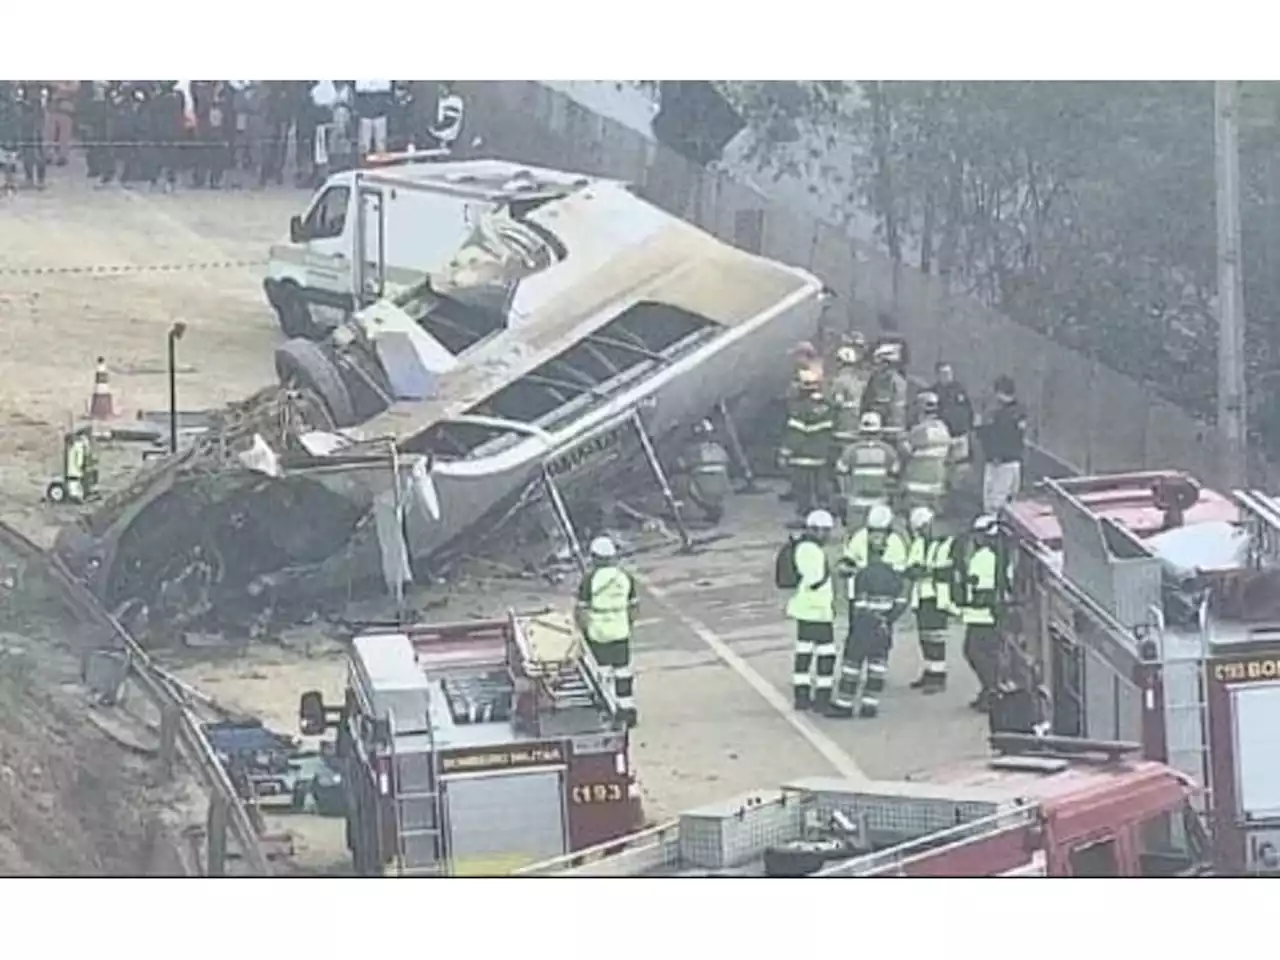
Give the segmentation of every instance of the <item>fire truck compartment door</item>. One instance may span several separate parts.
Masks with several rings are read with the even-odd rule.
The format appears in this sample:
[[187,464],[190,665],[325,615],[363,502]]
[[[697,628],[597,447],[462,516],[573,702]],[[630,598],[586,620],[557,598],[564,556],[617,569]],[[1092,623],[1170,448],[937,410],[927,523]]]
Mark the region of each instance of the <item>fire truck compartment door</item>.
[[1253,683],[1235,690],[1231,694],[1235,731],[1238,801],[1240,813],[1248,820],[1268,820],[1280,818],[1280,683]]
[[446,779],[444,789],[448,844],[453,873],[460,876],[505,874],[528,864],[561,855],[566,851],[562,777],[561,770],[463,776]]

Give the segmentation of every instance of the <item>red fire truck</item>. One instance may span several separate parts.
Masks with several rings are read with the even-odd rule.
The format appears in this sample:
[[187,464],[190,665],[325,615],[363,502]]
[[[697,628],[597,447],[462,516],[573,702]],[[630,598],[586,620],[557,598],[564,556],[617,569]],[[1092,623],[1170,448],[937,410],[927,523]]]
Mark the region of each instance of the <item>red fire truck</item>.
[[352,640],[344,704],[326,707],[319,692],[304,693],[300,705],[302,733],[314,735],[334,727],[347,803],[347,842],[358,875],[494,875],[543,858],[596,845],[637,829],[642,813],[630,766],[628,730],[610,690],[568,618],[551,615],[512,616],[498,620],[391,628],[364,633]]
[[689,811],[676,820],[613,843],[528,866],[518,874],[536,876],[624,876],[921,877],[998,876],[1006,877],[1195,876],[1207,874],[1207,840],[1189,801],[1197,790],[1187,777],[1163,764],[1134,758],[1141,745],[1000,733],[990,739],[997,756],[901,781],[856,781],[815,777]]
[[1197,802],[1211,833],[1215,861],[1220,872],[1258,874],[1280,872],[1280,568],[1280,503],[1259,491],[1213,492],[1176,470],[1048,480],[1007,508],[1002,516],[1009,574],[1002,632],[1006,640],[1004,667],[1011,688],[1038,697],[1037,719],[1056,735],[1139,741],[1148,759],[1164,762],[1192,777],[1203,790]]

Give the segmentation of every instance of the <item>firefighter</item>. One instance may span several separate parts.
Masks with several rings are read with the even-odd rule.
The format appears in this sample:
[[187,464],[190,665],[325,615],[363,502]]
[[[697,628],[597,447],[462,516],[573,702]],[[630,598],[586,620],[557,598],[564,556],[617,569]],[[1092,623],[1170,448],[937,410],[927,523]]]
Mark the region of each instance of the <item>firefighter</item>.
[[787,604],[786,613],[797,624],[793,662],[793,706],[799,712],[813,707],[824,711],[829,707],[834,681],[836,654],[835,636],[834,581],[824,547],[834,528],[834,518],[826,510],[815,510],[806,515],[804,532],[783,549],[788,551],[790,568],[785,578],[779,580],[780,587],[789,584],[794,591]]
[[863,362],[864,352],[860,337],[851,338],[836,351],[837,370],[831,385],[830,393],[835,413],[834,440],[841,450],[858,439],[859,423],[862,399],[870,375]]
[[871,375],[864,393],[863,409],[879,413],[886,440],[896,444],[906,428],[908,386],[905,375],[899,368],[899,346],[890,342],[877,346],[873,354]]
[[729,472],[730,458],[724,447],[715,440],[712,421],[704,419],[693,427],[691,440],[677,462],[676,480],[680,499],[693,503],[713,526],[723,519],[724,503],[731,491]]
[[[853,603],[857,595],[858,573],[865,569],[874,555],[884,562],[897,574],[904,576],[907,568],[908,550],[907,542],[893,529],[894,516],[891,508],[883,504],[877,504],[868,512],[865,526],[853,532],[847,539],[838,565],[840,574],[847,579],[847,592],[851,626],[854,612]],[[846,644],[853,642],[847,638]]]
[[850,621],[837,684],[827,715],[840,718],[853,716],[856,697],[859,717],[872,719],[879,713],[879,699],[884,688],[894,623],[906,608],[902,573],[885,559],[887,540],[876,540],[869,544],[866,562],[856,573],[851,583]]
[[972,547],[969,552],[960,585],[963,593],[960,616],[965,628],[964,658],[980,682],[980,693],[969,705],[980,713],[989,710],[997,691],[1000,641],[997,629],[998,591],[997,577],[998,565],[997,549],[998,523],[994,516],[982,515],[975,520],[972,530]]
[[635,707],[631,661],[631,641],[632,625],[638,602],[634,580],[617,563],[617,547],[609,537],[599,536],[590,543],[591,568],[581,582],[576,609],[578,625],[599,668],[601,679],[610,685],[623,719],[629,726],[634,726],[639,718]]
[[912,538],[907,561],[907,576],[911,584],[910,605],[915,612],[918,637],[923,664],[922,675],[909,685],[927,694],[933,694],[945,690],[947,677],[946,636],[954,611],[951,586],[954,570],[954,538],[934,530],[935,513],[927,507],[917,506],[910,512],[909,523]]
[[779,454],[780,463],[792,471],[791,497],[796,499],[801,517],[813,510],[824,507],[827,500],[826,479],[831,459],[833,419],[832,411],[824,396],[821,379],[812,369],[801,370],[798,375],[799,385],[804,391],[790,403],[784,444]]
[[935,513],[939,512],[947,491],[947,475],[951,438],[945,423],[940,419],[938,398],[934,393],[926,392],[919,396],[921,417],[908,433],[903,442],[906,461],[903,473],[903,497],[906,511],[918,506],[926,507]]
[[844,519],[847,529],[858,529],[865,523],[868,511],[878,504],[889,505],[899,468],[899,458],[896,449],[881,438],[881,421],[878,413],[869,411],[862,414],[857,440],[841,452],[835,468],[842,481]]
[[820,383],[823,379],[825,371],[821,356],[811,342],[801,341],[793,348],[792,355],[795,366],[794,374],[788,393],[789,400],[805,395],[812,376]]

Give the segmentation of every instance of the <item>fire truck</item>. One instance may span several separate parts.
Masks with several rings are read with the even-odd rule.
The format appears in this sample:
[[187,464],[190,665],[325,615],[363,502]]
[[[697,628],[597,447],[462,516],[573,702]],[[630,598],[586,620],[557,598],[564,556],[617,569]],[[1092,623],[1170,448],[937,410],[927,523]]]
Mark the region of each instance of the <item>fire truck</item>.
[[1007,691],[1035,694],[1034,720],[1056,735],[1138,741],[1148,759],[1164,762],[1191,777],[1203,789],[1196,803],[1208,826],[1218,871],[1232,875],[1280,872],[1280,568],[1280,503],[1256,489],[1219,494],[1178,471],[1155,471],[1046,481],[1005,509],[1002,520],[1008,582],[1001,624]]
[[1189,778],[1166,765],[1140,759],[1141,745],[1017,734],[998,734],[991,737],[994,756],[902,781],[862,781],[810,778],[689,811],[673,821],[607,845],[531,865],[517,872],[529,876],[617,876],[923,877],[996,876],[1006,877],[1207,876],[1207,839],[1190,802],[1197,789]]
[[641,824],[641,808],[630,767],[628,729],[610,690],[568,616],[509,616],[497,620],[375,629],[353,638],[343,705],[327,706],[318,691],[303,693],[300,704],[301,731],[312,736],[337,728],[336,752],[345,788],[347,843],[357,875],[494,875],[548,857],[590,847],[634,831]]

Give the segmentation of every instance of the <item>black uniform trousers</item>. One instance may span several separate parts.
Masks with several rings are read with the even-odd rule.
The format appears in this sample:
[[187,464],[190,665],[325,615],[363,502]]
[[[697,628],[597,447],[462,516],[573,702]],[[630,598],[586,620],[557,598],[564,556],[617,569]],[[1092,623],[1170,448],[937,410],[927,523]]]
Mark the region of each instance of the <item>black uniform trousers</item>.
[[966,624],[963,652],[966,662],[979,680],[981,686],[980,699],[984,701],[989,700],[997,689],[999,677],[1000,636],[995,625],[979,624]]
[[793,705],[800,711],[813,706],[825,710],[832,695],[837,655],[833,623],[796,621],[797,630],[793,662]]
[[884,689],[892,637],[892,625],[886,617],[870,616],[856,609],[850,601],[850,626],[841,661],[839,676],[832,702],[832,714],[839,716],[851,716],[856,705],[859,715],[872,718],[878,714],[881,695]]
[[612,692],[625,721],[632,725],[636,724],[637,716],[634,697],[634,682],[631,659],[631,642],[630,638],[606,643],[587,642],[592,654],[601,670],[601,678],[612,685]]
[[924,665],[920,685],[927,690],[942,689],[946,684],[946,632],[949,625],[949,615],[944,611],[939,609],[934,598],[923,598],[916,609],[917,631],[921,655]]

